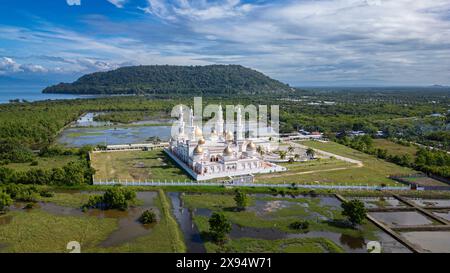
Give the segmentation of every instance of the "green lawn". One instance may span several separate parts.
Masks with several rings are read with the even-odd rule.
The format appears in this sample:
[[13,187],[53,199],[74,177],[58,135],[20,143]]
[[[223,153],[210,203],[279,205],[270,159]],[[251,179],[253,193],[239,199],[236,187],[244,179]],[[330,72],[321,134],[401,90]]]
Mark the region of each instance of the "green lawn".
[[0,243],[7,245],[1,251],[9,252],[55,252],[59,253],[63,252],[67,252],[66,247],[67,243],[71,241],[76,241],[80,242],[82,252],[92,251],[95,247],[95,245],[106,239],[109,234],[115,230],[117,224],[115,219],[107,218],[102,219],[94,217],[57,216],[42,211],[38,209],[33,209],[28,212],[22,211],[9,212],[8,215],[13,217],[9,224],[0,225]]
[[38,165],[34,166],[31,165],[31,163],[11,163],[4,166],[18,171],[26,171],[32,169],[50,169],[58,167],[62,167],[66,165],[67,163],[80,160],[79,156],[73,155],[69,155],[71,156],[64,156],[42,157],[37,157],[36,160],[38,163]]
[[113,152],[91,153],[91,165],[96,170],[95,179],[119,179],[133,181],[139,180],[172,181],[180,181],[191,180],[191,178],[181,170],[162,150],[156,149],[158,150],[146,151],[125,151]]
[[375,148],[386,149],[390,155],[396,155],[401,156],[405,154],[408,154],[415,158],[416,153],[419,149],[417,147],[413,145],[407,146],[401,145],[386,139],[375,139],[373,140],[374,146]]
[[360,184],[379,185],[383,184],[392,185],[398,185],[398,183],[388,178],[389,175],[407,174],[416,173],[414,170],[396,165],[377,158],[371,155],[366,154],[334,142],[329,142],[305,141],[300,144],[328,152],[354,159],[362,161],[364,166],[361,167],[335,159],[325,160],[321,160],[315,165],[303,168],[300,170],[305,171],[311,170],[315,172],[307,173],[302,173],[298,174],[298,167],[290,168],[288,164],[289,171],[284,173],[260,175],[255,176],[258,182],[291,183],[317,183]]

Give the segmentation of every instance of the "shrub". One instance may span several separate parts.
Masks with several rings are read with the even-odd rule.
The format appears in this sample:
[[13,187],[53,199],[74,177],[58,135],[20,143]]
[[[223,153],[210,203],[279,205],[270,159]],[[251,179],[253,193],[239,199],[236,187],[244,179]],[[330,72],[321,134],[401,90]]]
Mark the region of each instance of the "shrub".
[[304,231],[309,229],[309,222],[307,221],[296,221],[292,223],[288,226],[292,229],[297,230],[302,230]]
[[249,201],[249,199],[246,193],[243,192],[238,189],[235,191],[235,195],[234,199],[236,203],[236,207],[240,210],[244,210],[248,205]]
[[145,210],[140,217],[139,220],[142,224],[149,224],[154,223],[158,220],[157,219],[155,212],[151,209],[149,210]]
[[0,212],[4,212],[12,203],[13,201],[9,194],[5,193],[7,192],[0,191]]
[[25,209],[32,209],[34,207],[34,203],[27,203],[24,208]]
[[43,189],[41,190],[40,190],[39,194],[43,197],[53,197],[54,195],[55,194],[48,189]]
[[342,215],[347,217],[350,222],[351,222],[353,226],[357,224],[361,224],[363,221],[366,215],[367,211],[362,201],[356,199],[341,203],[341,207],[343,208]]
[[89,208],[112,209],[126,210],[130,203],[134,201],[136,197],[136,193],[133,191],[125,188],[119,187],[115,187],[113,188],[107,189],[105,193],[101,196],[97,195],[90,197],[88,201],[83,207]]

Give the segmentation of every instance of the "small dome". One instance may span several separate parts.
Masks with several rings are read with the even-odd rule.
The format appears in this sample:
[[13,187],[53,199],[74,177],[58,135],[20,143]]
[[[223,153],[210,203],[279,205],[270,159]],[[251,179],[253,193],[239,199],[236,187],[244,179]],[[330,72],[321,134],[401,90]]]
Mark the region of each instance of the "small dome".
[[231,141],[234,140],[234,134],[232,132],[228,131],[227,132],[225,137],[227,141]]
[[199,138],[198,145],[202,145],[206,143],[206,142],[204,138],[201,138],[200,140]]
[[224,150],[223,152],[225,156],[229,156],[232,155],[233,151],[228,145]]
[[196,147],[193,152],[195,156],[196,155],[201,155],[203,152],[203,148],[199,146],[196,146]]
[[202,130],[198,127],[196,127],[195,132],[195,136],[198,137],[202,137],[203,133],[202,135]]
[[246,150],[248,151],[252,151],[256,150],[256,146],[251,140],[247,145]]

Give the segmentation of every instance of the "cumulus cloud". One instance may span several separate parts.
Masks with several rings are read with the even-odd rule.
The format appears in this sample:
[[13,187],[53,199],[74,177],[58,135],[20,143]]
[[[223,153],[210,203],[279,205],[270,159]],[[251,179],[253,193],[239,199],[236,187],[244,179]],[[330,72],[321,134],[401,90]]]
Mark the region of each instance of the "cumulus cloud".
[[4,57],[0,58],[0,74],[2,74],[18,72],[21,70],[19,64],[15,62],[12,58],[7,57]]
[[23,72],[40,73],[48,72],[48,70],[44,67],[40,65],[34,64],[21,64],[17,63],[14,59],[7,57],[3,57],[1,58],[0,59],[0,74],[7,74]]
[[123,8],[124,4],[128,1],[126,0],[106,0],[109,2],[119,8]]
[[[200,50],[194,49],[196,53],[204,55],[203,60],[222,63],[236,62],[258,68],[276,77],[290,82],[321,81],[355,80],[366,78],[384,80],[388,82],[429,82],[434,80],[447,82],[444,71],[450,71],[450,23],[448,15],[450,4],[448,0],[425,1],[401,0],[392,1],[380,0],[341,0],[264,2],[248,6],[237,0],[232,1],[169,1],[149,0],[149,12],[167,22],[180,25],[185,24],[189,30],[195,33],[197,38],[201,37],[203,46]],[[220,2],[224,5],[216,5]]]
[[81,4],[81,0],[66,0],[66,1],[69,6],[73,6],[75,5],[80,6]]
[[178,0],[174,1],[154,0],[147,0],[149,5],[143,9],[146,12],[167,20],[175,20],[179,18],[202,21],[205,20],[230,18],[232,17],[241,16],[252,10],[253,5],[249,4],[244,4],[239,0],[229,0],[207,1],[198,1]]
[[[92,71],[113,69],[125,63],[136,64],[165,64],[198,65],[217,63],[232,64],[236,63],[255,68],[276,78],[297,85],[312,83],[361,82],[367,81],[403,84],[425,84],[436,83],[449,84],[450,58],[450,1],[446,0],[337,0],[267,1],[223,0],[145,0],[147,4],[142,8],[152,20],[139,19],[125,24],[119,19],[97,14],[83,17],[83,28],[90,30],[83,32],[47,24],[34,28],[0,26],[0,39],[11,40],[26,45],[27,50],[21,56],[34,52],[56,58],[42,63],[35,60],[26,60],[21,62],[43,65],[57,71]],[[22,69],[0,58],[1,66],[0,71]],[[124,6],[125,1],[107,0],[119,8]],[[2,55],[21,54],[15,49],[10,52],[5,51]],[[128,0],[126,8],[132,8],[133,2]]]

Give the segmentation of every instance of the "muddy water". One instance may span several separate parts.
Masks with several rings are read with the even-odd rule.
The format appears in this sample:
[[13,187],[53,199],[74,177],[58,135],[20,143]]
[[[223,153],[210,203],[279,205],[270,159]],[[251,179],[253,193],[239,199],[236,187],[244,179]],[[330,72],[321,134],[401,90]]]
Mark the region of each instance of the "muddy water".
[[[263,228],[245,227],[233,224],[230,236],[233,239],[246,238],[253,238],[270,240],[300,238],[316,238],[320,237],[327,238],[343,248],[347,252],[367,252],[366,245],[369,240],[366,238],[356,236],[352,236],[334,232],[311,231],[306,233],[290,233],[274,228]],[[181,227],[181,229],[184,234],[189,252],[206,252],[202,240],[198,230],[192,220],[193,215],[200,215],[208,217],[212,214],[211,210],[204,208],[198,208],[191,211],[184,207],[179,193],[169,193],[174,209],[174,214]],[[269,213],[284,208],[288,208],[292,206],[300,206],[307,210],[309,204],[301,202],[284,200],[266,200],[256,199],[254,205],[247,209],[254,211],[264,217],[264,213]],[[381,231],[375,233],[382,246],[383,252],[411,252],[406,248],[393,238]],[[322,198],[319,204],[328,206],[331,208],[340,206],[340,201],[333,197],[309,197],[301,196],[301,198]],[[328,215],[320,215],[320,218],[313,214],[312,218],[321,220],[329,220]],[[274,197],[270,195],[259,194],[251,196],[258,198]],[[297,197],[287,197],[291,199]]]
[[409,206],[405,204],[397,199],[393,197],[359,197],[355,198],[349,198],[351,199],[355,199],[359,200],[363,202],[366,208],[392,208],[403,207],[407,207]]
[[433,199],[411,198],[410,200],[420,206],[429,207],[450,207],[450,199]]
[[433,211],[433,215],[434,214],[448,221],[450,221],[450,210],[446,211]]
[[[118,228],[104,241],[100,243],[100,247],[107,247],[119,245],[130,241],[138,237],[146,235],[151,231],[152,225],[142,225],[138,220],[144,210],[153,209],[159,218],[160,213],[154,203],[154,200],[157,195],[157,192],[138,192],[136,197],[144,203],[138,207],[132,207],[125,211],[115,210],[106,210],[92,209],[87,211],[86,213],[82,212],[80,208],[67,207],[48,202],[37,202],[32,209],[24,209],[27,203],[19,202],[14,203],[10,208],[11,211],[30,211],[33,209],[40,209],[53,215],[66,216],[92,216],[100,218],[113,218],[118,220]],[[0,224],[7,224],[12,219],[0,217]]]
[[[169,192],[168,194],[171,200],[172,204],[172,211],[183,233],[188,252],[191,253],[205,253],[206,251],[198,229],[197,228],[192,219],[193,217],[193,212],[188,209],[184,207],[181,197],[181,193],[175,192]],[[204,216],[209,216],[209,211],[204,209],[200,211],[202,211]]]
[[152,225],[143,225],[139,222],[139,218],[144,211],[148,209],[153,209],[159,218],[159,211],[154,204],[154,199],[158,194],[155,192],[137,192],[137,198],[144,201],[142,206],[130,208],[126,211],[114,210],[98,210],[100,209],[89,210],[88,213],[90,216],[94,216],[102,218],[113,218],[118,219],[118,229],[111,233],[107,239],[99,244],[102,247],[107,247],[116,246],[130,241],[138,237],[147,235],[151,231]]
[[434,222],[422,214],[414,211],[408,211],[406,212],[376,212],[368,213],[377,219],[386,224],[392,226],[402,226],[423,225],[430,225]]
[[417,244],[425,250],[429,252],[446,253],[450,253],[450,231],[420,231],[416,232],[405,232],[401,234],[409,241],[414,244]]

